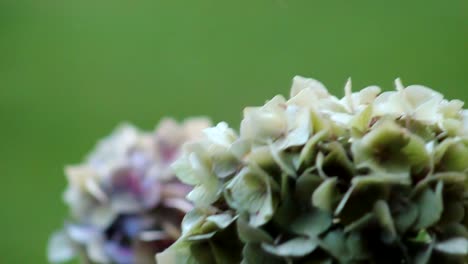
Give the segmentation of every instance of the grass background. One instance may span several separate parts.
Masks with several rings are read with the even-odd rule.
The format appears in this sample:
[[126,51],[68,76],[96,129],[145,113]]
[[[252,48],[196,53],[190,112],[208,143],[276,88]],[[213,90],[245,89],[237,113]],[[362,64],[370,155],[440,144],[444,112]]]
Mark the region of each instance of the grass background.
[[421,83],[442,91],[450,98],[468,99],[468,2],[463,0],[440,1],[434,0],[360,0],[348,1],[326,0],[245,0],[232,1],[214,0],[80,0],[76,1],[26,0],[0,0],[0,187],[0,263],[47,263],[45,256],[48,235],[62,223],[67,211],[60,200],[66,183],[62,171],[65,164],[78,162],[92,147],[97,139],[107,134],[121,121],[126,120],[150,130],[162,116],[171,115],[179,119],[191,115],[209,115],[216,121],[226,120],[238,128],[243,106],[260,104],[277,93],[287,94],[292,77],[297,74],[314,77],[322,81],[333,91],[341,95],[346,78],[352,76],[355,90],[374,83],[391,90],[395,77],[401,77],[406,84]]

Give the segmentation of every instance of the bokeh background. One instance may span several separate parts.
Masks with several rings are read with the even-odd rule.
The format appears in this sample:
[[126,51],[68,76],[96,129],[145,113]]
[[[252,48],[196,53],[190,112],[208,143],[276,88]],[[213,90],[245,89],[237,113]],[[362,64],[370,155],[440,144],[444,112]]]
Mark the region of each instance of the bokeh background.
[[260,104],[277,93],[288,94],[292,76],[298,74],[317,78],[340,96],[346,79],[351,76],[356,90],[372,83],[391,90],[395,77],[401,77],[406,84],[421,83],[442,91],[450,98],[468,99],[468,0],[439,1],[435,0],[356,0],[350,1],[322,0],[243,0],[234,1],[212,0],[70,0],[61,1],[40,0],[0,0],[0,207],[0,263],[47,263],[45,255],[48,235],[61,225],[67,211],[60,198],[65,187],[63,165],[79,162],[92,147],[98,138],[105,136],[121,121],[129,121],[150,130],[162,116],[171,115],[179,119],[191,115],[208,115],[216,121],[226,120],[238,128],[243,106]]

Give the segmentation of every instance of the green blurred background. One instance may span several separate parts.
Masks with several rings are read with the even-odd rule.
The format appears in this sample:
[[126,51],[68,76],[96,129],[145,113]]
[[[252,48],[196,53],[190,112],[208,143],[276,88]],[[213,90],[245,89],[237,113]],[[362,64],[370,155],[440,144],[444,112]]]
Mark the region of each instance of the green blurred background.
[[107,134],[121,121],[126,120],[150,130],[162,116],[171,115],[180,119],[190,115],[209,115],[216,121],[226,120],[238,128],[243,106],[260,104],[277,93],[287,94],[292,77],[297,74],[314,77],[322,81],[333,91],[341,95],[346,78],[352,76],[355,90],[374,83],[391,90],[394,78],[401,77],[406,84],[421,83],[442,91],[450,98],[468,99],[468,2],[464,0],[439,1],[377,0],[334,1],[252,0],[248,1],[196,0],[65,0],[61,1],[39,0],[0,0],[0,167],[1,171],[0,212],[0,263],[47,263],[45,256],[48,235],[61,224],[67,212],[60,199],[66,183],[62,171],[65,164],[78,162],[92,147],[97,139]]

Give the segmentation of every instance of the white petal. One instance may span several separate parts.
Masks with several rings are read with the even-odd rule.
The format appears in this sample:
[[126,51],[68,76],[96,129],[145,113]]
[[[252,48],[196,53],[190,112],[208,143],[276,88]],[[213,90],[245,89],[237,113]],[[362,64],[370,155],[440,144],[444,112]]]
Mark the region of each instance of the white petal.
[[436,123],[444,117],[440,114],[438,112],[439,101],[437,99],[433,98],[420,105],[420,106],[416,108],[412,114],[412,118],[416,119],[417,120],[431,124],[435,124]]
[[265,142],[269,140],[276,139],[283,135],[287,130],[287,122],[285,114],[286,105],[281,97],[275,97],[263,107],[259,108],[246,108],[244,111],[244,118],[241,123],[241,137],[261,142]]
[[450,254],[459,255],[465,255],[465,257],[468,253],[468,240],[465,238],[454,238],[449,240],[435,244],[435,250]]
[[109,226],[114,220],[117,217],[116,212],[113,211],[110,206],[101,206],[94,208],[89,214],[89,222],[99,228],[105,228]]
[[295,96],[301,91],[304,89],[311,89],[319,98],[323,98],[329,96],[329,94],[325,86],[320,82],[314,79],[302,77],[303,76],[295,76],[293,79],[293,83],[291,89],[291,93],[290,97],[294,97]]
[[468,110],[463,110],[461,114],[462,115],[463,129],[463,135],[464,135],[468,136]]
[[293,146],[297,146],[304,145],[307,141],[312,131],[312,127],[310,115],[309,111],[303,108],[299,108],[294,106],[289,106],[286,111],[287,118],[288,124],[288,131],[285,140],[285,144],[281,147],[284,149]]
[[103,239],[99,237],[95,237],[87,246],[87,253],[91,260],[98,263],[110,263],[110,259],[109,258],[106,254],[105,252],[104,243]]
[[108,201],[108,197],[107,196],[96,181],[96,179],[91,178],[87,178],[85,181],[85,186],[88,192],[93,195],[96,199],[103,203],[107,202]]
[[49,241],[48,248],[48,260],[53,263],[60,263],[68,261],[72,259],[76,254],[75,250],[73,248],[69,239],[66,234],[62,230],[57,232],[53,233]]
[[395,87],[397,91],[401,91],[405,88],[400,78],[396,78],[398,79],[395,79]]
[[344,90],[345,88],[345,95],[347,110],[351,112],[354,112],[355,110],[355,104],[352,92],[352,85],[351,78],[348,78]]
[[85,244],[92,240],[96,235],[99,231],[100,230],[91,227],[72,224],[68,224],[65,228],[67,234],[72,240],[82,244]]
[[374,102],[374,115],[377,116],[382,116],[386,115],[399,116],[403,115],[405,113],[404,109],[402,105],[402,100],[397,92],[384,92],[377,97]]
[[433,98],[439,101],[439,102],[443,100],[443,95],[427,87],[420,85],[411,85],[404,89],[406,94],[407,98],[413,106],[416,106],[424,102],[432,99]]
[[201,138],[202,138],[203,132],[202,134],[203,129],[210,127],[211,127],[212,123],[211,123],[210,119],[206,118],[198,117],[200,118],[192,118],[185,120],[183,124],[185,135],[185,140],[188,141],[197,140]]
[[229,148],[231,144],[235,141],[237,137],[236,133],[232,129],[228,127],[227,123],[223,122],[220,122],[216,127],[212,127],[204,129],[203,133],[205,134],[205,137],[214,143],[224,147]]
[[376,86],[369,86],[356,93],[354,93],[355,98],[354,100],[358,102],[359,105],[364,105],[362,104],[368,105],[372,103],[381,92],[381,91],[380,87]]

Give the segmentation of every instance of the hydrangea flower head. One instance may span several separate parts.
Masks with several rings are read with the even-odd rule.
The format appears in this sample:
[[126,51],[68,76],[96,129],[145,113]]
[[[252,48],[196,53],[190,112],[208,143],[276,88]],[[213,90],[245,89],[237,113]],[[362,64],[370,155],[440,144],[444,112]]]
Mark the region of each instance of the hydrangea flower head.
[[154,133],[143,132],[128,124],[121,125],[108,137],[100,141],[94,150],[82,164],[66,167],[68,185],[64,195],[64,200],[70,209],[71,217],[62,230],[55,233],[50,240],[49,251],[49,259],[53,262],[63,262],[80,254],[85,261],[96,263],[154,263],[154,254],[168,247],[180,234],[179,225],[185,213],[192,209],[192,205],[184,198],[191,188],[176,179],[170,165],[180,154],[180,149],[183,143],[199,138],[203,129],[209,126],[209,121],[200,118],[187,120],[181,125],[171,119],[164,119]]
[[205,131],[205,138],[184,146],[184,153],[174,164],[177,175],[182,181],[195,187],[187,197],[196,204],[183,221],[181,238],[167,250],[156,257],[162,263],[220,264],[233,263],[254,264],[263,263],[466,263],[468,259],[468,119],[461,100],[446,100],[441,93],[420,85],[405,86],[397,78],[395,91],[383,92],[379,87],[371,86],[353,93],[350,79],[345,86],[345,97],[338,98],[329,93],[323,84],[315,80],[297,76],[293,81],[290,99],[278,95],[261,107],[246,107],[239,134],[223,122]]

